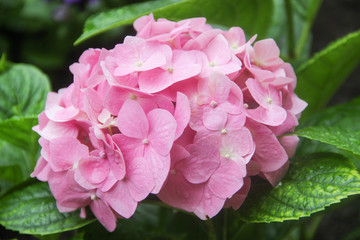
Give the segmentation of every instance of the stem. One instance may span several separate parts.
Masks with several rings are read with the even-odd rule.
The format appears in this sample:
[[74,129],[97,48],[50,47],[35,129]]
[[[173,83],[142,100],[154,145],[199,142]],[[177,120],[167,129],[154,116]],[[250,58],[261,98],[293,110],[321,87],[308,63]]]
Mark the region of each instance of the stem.
[[213,223],[211,219],[207,217],[207,220],[205,221],[208,231],[209,240],[217,240],[215,228]]
[[227,240],[227,233],[228,217],[228,209],[225,209],[224,212],[224,217],[223,230],[223,234],[222,238],[223,240]]
[[293,25],[294,27],[293,18],[293,10],[291,4],[291,0],[285,0],[285,7],[287,20],[287,24],[288,42],[288,54],[290,59],[294,59],[295,57],[295,51],[294,34],[294,30]]

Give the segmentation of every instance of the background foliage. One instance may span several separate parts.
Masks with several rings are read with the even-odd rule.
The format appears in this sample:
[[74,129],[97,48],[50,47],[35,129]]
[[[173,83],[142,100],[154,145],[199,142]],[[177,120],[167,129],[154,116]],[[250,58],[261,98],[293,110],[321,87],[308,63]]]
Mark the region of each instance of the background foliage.
[[[233,1],[197,0],[121,1],[112,0],[96,1],[84,1],[78,4],[70,4],[65,1],[25,0],[0,0],[0,52],[5,53],[0,60],[0,203],[0,238],[8,239],[15,237],[34,239],[203,239],[319,239],[358,239],[360,235],[359,197],[349,195],[360,194],[360,147],[360,104],[360,98],[331,108],[324,109],[343,82],[359,64],[360,56],[360,21],[354,20],[352,32],[313,55],[311,50],[313,35],[315,39],[318,33],[311,30],[321,4],[326,7],[336,1],[306,0],[241,0]],[[38,136],[30,129],[37,123],[37,115],[42,111],[50,83],[49,79],[42,71],[50,75],[53,90],[67,86],[72,80],[67,67],[77,59],[82,51],[90,47],[111,47],[133,31],[129,26],[138,16],[154,12],[155,17],[165,17],[173,20],[204,15],[213,26],[224,28],[239,26],[243,28],[248,38],[257,33],[259,38],[273,37],[280,47],[283,59],[292,63],[298,76],[297,94],[310,103],[295,133],[302,138],[288,174],[275,189],[259,179],[255,179],[249,196],[239,211],[225,210],[211,220],[202,221],[189,214],[162,206],[154,199],[140,205],[134,216],[128,220],[119,220],[117,230],[110,234],[91,218],[84,220],[79,218],[77,213],[62,214],[57,211],[55,202],[46,184],[28,179],[39,154]],[[356,1],[347,0],[342,3],[355,9],[360,7]],[[341,230],[341,222],[352,223]],[[27,62],[34,65],[16,64],[11,62]],[[322,211],[326,207],[334,203],[338,203]],[[343,19],[335,18],[340,24]]]

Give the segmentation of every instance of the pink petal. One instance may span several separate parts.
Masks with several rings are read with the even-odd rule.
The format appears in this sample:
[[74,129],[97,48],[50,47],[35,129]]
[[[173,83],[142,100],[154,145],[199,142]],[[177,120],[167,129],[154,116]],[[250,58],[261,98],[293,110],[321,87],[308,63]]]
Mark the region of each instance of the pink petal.
[[152,174],[147,163],[145,159],[141,157],[138,157],[131,160],[132,161],[127,161],[127,170],[125,182],[126,182],[130,193],[132,198],[136,201],[141,201],[147,197],[149,193],[153,190],[154,186],[154,182]]
[[248,116],[258,122],[261,123],[272,126],[278,126],[282,124],[285,120],[287,116],[287,114],[286,110],[278,106],[274,105],[267,109],[260,106],[255,109],[248,109],[247,112]]
[[98,158],[90,156],[86,158],[83,158],[79,163],[79,170],[84,177],[92,184],[98,184],[104,181],[107,176],[108,176],[110,169],[109,162],[105,159]]
[[160,200],[169,205],[173,207],[182,209],[186,211],[190,212],[194,211],[198,204],[201,199],[205,185],[203,184],[193,184],[187,181],[180,172],[175,172],[170,174],[165,185],[157,195],[160,199]]
[[78,140],[71,137],[61,137],[51,141],[49,146],[50,150],[50,155],[48,161],[51,167],[54,171],[58,171],[67,170],[73,167],[73,165],[84,157],[88,156],[89,152],[87,147],[79,142]]
[[157,68],[147,71],[141,73],[139,77],[139,88],[143,91],[147,93],[154,93],[163,90],[173,84],[173,80],[172,76],[168,71],[161,68]]
[[209,136],[209,137],[201,139],[195,143],[186,147],[191,156],[177,165],[177,169],[181,171],[186,179],[191,183],[197,184],[207,181],[217,168],[220,164],[220,160],[218,144],[216,141],[219,141],[219,138],[214,136]]
[[109,232],[113,232],[115,230],[116,226],[116,218],[113,212],[110,208],[106,203],[99,199],[95,199],[90,203],[90,207],[95,216],[100,222]]
[[56,199],[58,204],[64,207],[68,208],[68,210],[72,209],[71,212],[81,207],[85,207],[90,203],[90,199],[91,193],[87,190],[81,187],[74,179],[74,171],[66,171],[68,172],[62,171],[64,172],[49,172],[49,186],[52,193]]
[[207,111],[204,111],[203,116],[203,123],[206,128],[210,130],[220,130],[223,128],[224,128],[227,118],[227,113],[221,107],[217,107],[213,109],[212,108],[208,108]]
[[231,207],[235,210],[238,210],[242,204],[245,200],[250,189],[251,181],[252,180],[248,177],[245,177],[244,179],[244,183],[240,190],[231,197],[232,198],[227,199],[226,204],[225,202],[225,207]]
[[149,125],[149,131],[148,138],[150,146],[155,149],[158,154],[165,155],[169,154],[171,148],[174,141],[175,133],[177,128],[177,124],[174,118],[168,111],[161,109],[154,109],[147,114]]
[[127,183],[123,181],[118,181],[110,190],[104,193],[103,192],[99,192],[99,197],[104,201],[115,211],[120,215],[125,218],[127,218],[131,217],[134,213],[136,209],[138,202],[133,199],[128,189]]
[[263,175],[270,183],[274,188],[281,180],[286,174],[288,170],[290,163],[288,160],[282,167],[277,170],[273,172],[264,172]]
[[219,64],[223,64],[228,62],[231,58],[231,51],[229,47],[228,43],[224,36],[220,34],[218,34],[208,45],[204,50],[205,53],[208,57],[209,61],[213,61],[216,65]]
[[127,100],[123,105],[118,115],[116,122],[119,129],[124,135],[135,138],[142,139],[146,138],[148,134],[149,128],[149,124],[145,114],[143,110],[139,104],[135,101]]
[[276,136],[272,133],[270,129],[260,124],[259,124],[252,128],[253,136],[256,145],[256,149],[255,153],[253,157],[255,161],[259,163],[262,172],[271,172],[276,170],[283,166],[288,159],[287,153],[286,152],[279,142]]
[[203,195],[201,200],[194,212],[200,219],[205,220],[207,219],[207,217],[211,218],[218,214],[223,207],[226,199],[220,198],[215,195],[206,187],[205,187]]
[[36,177],[41,181],[48,181],[48,175],[51,170],[50,166],[44,158],[40,156],[37,162],[34,170],[31,174],[30,176],[32,177]]
[[293,157],[295,154],[296,150],[299,140],[298,136],[284,136],[279,138],[279,141],[284,148],[289,158]]
[[142,157],[144,154],[144,144],[143,144],[141,139],[131,138],[126,136],[122,134],[116,134],[112,136],[113,140],[120,149],[125,159],[129,158],[130,159],[138,157]]
[[170,154],[163,156],[157,153],[154,149],[150,147],[151,148],[147,148],[145,152],[144,157],[149,164],[149,166],[153,176],[155,186],[151,193],[157,194],[160,190],[164,183],[168,175],[170,168]]
[[239,190],[243,185],[243,179],[246,175],[246,167],[238,165],[237,163],[230,159],[223,159],[218,169],[213,173],[208,182],[208,187],[211,192],[220,198],[229,198]]
[[177,126],[175,134],[175,140],[179,138],[188,124],[190,120],[190,104],[188,99],[186,95],[182,94],[181,92],[177,92],[176,106],[174,114],[175,121],[176,119]]

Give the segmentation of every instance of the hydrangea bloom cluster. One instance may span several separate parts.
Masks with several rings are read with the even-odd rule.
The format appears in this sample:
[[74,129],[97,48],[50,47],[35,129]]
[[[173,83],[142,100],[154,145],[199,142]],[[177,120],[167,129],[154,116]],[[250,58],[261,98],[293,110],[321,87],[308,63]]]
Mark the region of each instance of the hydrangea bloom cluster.
[[291,66],[279,58],[279,49],[272,39],[261,40],[254,43],[256,36],[246,41],[243,30],[237,26],[226,31],[212,28],[204,18],[196,18],[175,22],[164,19],[155,20],[152,14],[136,19],[134,25],[138,34],[134,37],[129,36],[112,50],[100,49],[90,49],[84,52],[77,63],[69,66],[75,80],[69,87],[48,95],[45,110],[39,116],[39,124],[33,129],[40,134],[41,156],[32,175],[43,181],[48,181],[51,190],[56,199],[58,208],[62,213],[81,209],[82,218],[86,215],[85,207],[89,207],[101,223],[110,231],[115,230],[117,217],[128,218],[134,214],[138,204],[150,194],[155,194],[164,203],[193,213],[202,219],[215,216],[224,206],[238,209],[246,197],[251,184],[250,176],[259,175],[275,186],[287,170],[289,157],[293,155],[298,142],[297,136],[280,136],[295,129],[300,112],[307,106],[295,94],[296,77]]

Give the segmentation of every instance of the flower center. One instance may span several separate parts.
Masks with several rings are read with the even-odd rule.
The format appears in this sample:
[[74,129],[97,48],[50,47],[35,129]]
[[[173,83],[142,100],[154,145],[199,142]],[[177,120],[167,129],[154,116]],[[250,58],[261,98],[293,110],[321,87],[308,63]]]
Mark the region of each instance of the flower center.
[[143,66],[142,65],[142,63],[143,62],[140,61],[136,62],[136,66],[139,67]]
[[138,97],[134,94],[130,94],[129,98],[132,100],[136,100],[137,98]]
[[103,159],[104,159],[106,155],[105,152],[101,151],[99,153],[99,157]]
[[214,108],[219,104],[215,101],[213,99],[210,103],[210,105],[213,109]]
[[273,100],[272,98],[268,97],[267,97],[266,101],[268,104],[272,104]]
[[209,64],[210,67],[214,67],[215,65],[216,64],[212,61],[210,61]]
[[150,141],[146,138],[142,140],[142,143],[145,145],[147,145],[149,142]]
[[72,169],[75,170],[78,168],[78,162],[75,162],[73,165]]
[[94,192],[93,194],[91,194],[90,198],[91,196],[91,200],[95,200],[96,198],[96,196]]
[[246,103],[244,103],[244,106],[247,110],[249,107],[250,106]]
[[174,70],[173,67],[170,67],[167,69],[169,73],[173,73]]
[[227,130],[225,128],[221,130],[221,134],[225,135],[227,132]]
[[224,157],[228,159],[232,158],[231,157],[231,155],[227,153],[227,155],[226,153]]

